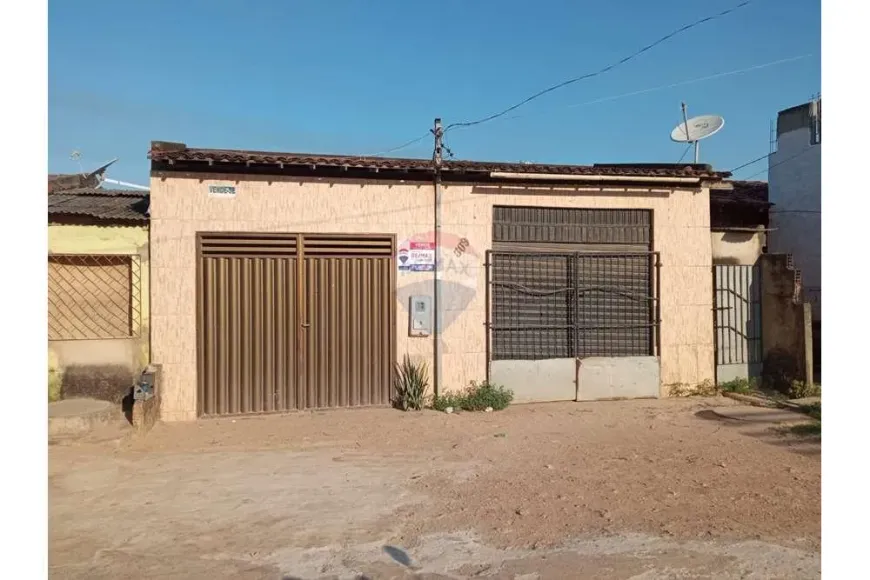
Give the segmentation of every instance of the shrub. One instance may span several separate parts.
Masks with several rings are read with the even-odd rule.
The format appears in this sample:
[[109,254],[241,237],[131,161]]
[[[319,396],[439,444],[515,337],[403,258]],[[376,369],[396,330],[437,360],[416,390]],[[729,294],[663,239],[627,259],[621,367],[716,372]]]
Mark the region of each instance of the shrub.
[[514,395],[512,391],[501,386],[492,384],[484,381],[480,383],[473,382],[464,391],[457,393],[449,393],[435,397],[433,401],[433,408],[440,411],[450,408],[467,411],[484,411],[489,407],[495,411],[505,409],[512,401]]
[[461,409],[464,401],[464,397],[462,393],[448,393],[446,394],[437,396],[433,398],[432,404],[432,408],[438,411],[445,411],[449,408],[458,410]]
[[429,385],[428,368],[426,362],[414,363],[406,353],[401,364],[396,364],[396,372],[394,380],[394,405],[403,410],[421,410],[425,404]]
[[821,402],[808,405],[806,405],[801,408],[801,411],[808,415],[812,418],[820,422],[821,420]]
[[791,384],[788,395],[793,399],[800,399],[810,397],[816,397],[821,395],[821,388],[817,385],[813,383],[807,383],[795,380],[791,382]]
[[708,397],[717,395],[719,391],[712,381],[707,380],[700,383],[693,385],[682,383],[674,383],[665,385],[667,389],[668,396],[676,398],[685,397]]
[[54,402],[60,400],[61,396],[62,382],[62,372],[57,361],[57,357],[49,349],[48,360],[48,370],[47,374],[48,386],[48,402]]
[[719,389],[724,392],[729,392],[743,394],[749,394],[757,390],[757,382],[755,378],[739,378],[719,384]]
[[508,407],[513,399],[513,392],[499,385],[495,385],[485,381],[480,383],[472,382],[465,392],[465,399],[462,408],[467,411],[483,411],[489,408],[496,410],[502,410]]

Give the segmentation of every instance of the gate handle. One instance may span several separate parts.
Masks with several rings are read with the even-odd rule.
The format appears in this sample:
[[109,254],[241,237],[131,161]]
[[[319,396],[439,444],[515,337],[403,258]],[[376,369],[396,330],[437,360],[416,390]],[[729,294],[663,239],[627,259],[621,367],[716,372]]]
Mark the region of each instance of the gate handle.
[[310,323],[302,323],[301,327],[302,326],[304,328],[308,328],[310,327]]

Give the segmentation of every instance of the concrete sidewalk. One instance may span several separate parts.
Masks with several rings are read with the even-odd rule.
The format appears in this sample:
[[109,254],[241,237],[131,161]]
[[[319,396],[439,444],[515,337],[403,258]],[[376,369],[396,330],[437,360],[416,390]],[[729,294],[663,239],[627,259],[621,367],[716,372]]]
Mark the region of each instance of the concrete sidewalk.
[[85,398],[69,399],[48,404],[48,436],[68,436],[86,433],[98,427],[118,422],[124,418],[119,405],[111,402]]
[[739,406],[720,407],[712,409],[713,413],[723,418],[758,423],[794,423],[808,421],[811,419],[802,413],[787,409],[758,407],[746,405],[747,406],[737,405]]

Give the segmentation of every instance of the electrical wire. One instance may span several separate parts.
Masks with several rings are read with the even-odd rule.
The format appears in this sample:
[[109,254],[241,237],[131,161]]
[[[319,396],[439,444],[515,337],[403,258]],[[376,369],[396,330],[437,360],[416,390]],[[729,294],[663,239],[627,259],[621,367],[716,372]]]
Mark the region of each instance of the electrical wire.
[[[661,85],[595,99],[565,106],[564,109],[569,109],[596,104],[673,88],[746,73],[809,58],[813,54],[806,54],[772,61],[734,70],[688,79],[665,85]],[[386,151],[360,157],[377,157],[409,147],[430,136],[427,133],[413,140]],[[503,117],[503,120],[512,120],[553,113],[553,109],[549,110]],[[762,157],[755,161],[765,159]]]
[[[774,164],[743,179],[744,180],[750,180],[754,177],[758,176],[771,169],[791,161],[812,150],[814,146],[810,146],[793,155]],[[769,153],[769,154],[759,157],[745,163],[744,163],[733,169],[729,170],[729,173],[733,174],[742,169],[769,158],[769,157],[775,153]]]
[[[680,81],[672,83],[599,98],[593,100],[571,104],[564,107],[564,109],[569,109],[596,104],[678,87],[746,73],[796,61],[811,57],[814,54],[806,54],[772,61],[747,67]],[[384,152],[368,155],[361,157],[373,157],[380,156],[409,147],[429,136],[428,132],[420,137],[394,148]],[[502,120],[513,120],[554,113],[554,109],[503,117]]]
[[358,156],[361,158],[374,157],[378,157],[390,154],[406,148],[411,146],[417,143],[430,136],[431,134],[428,130],[427,132],[415,138],[400,145],[387,150],[376,153]]
[[[578,103],[565,106],[564,109],[568,109],[606,102],[657,91],[669,89],[715,79],[732,76],[800,60],[813,56],[811,53],[777,60],[748,67],[685,80],[669,84],[637,90]],[[553,109],[549,110],[511,116],[504,119],[517,119],[551,113]]]
[[604,74],[632,60],[655,47],[680,34],[705,23],[721,18],[750,4],[754,0],[745,0],[739,4],[716,14],[705,17],[675,30],[642,48],[630,55],[595,72],[585,74],[559,83],[542,90],[503,110],[478,120],[454,123],[447,126],[445,132],[457,127],[469,127],[482,124],[502,116],[538,98],[556,90],[583,80]]
[[732,174],[744,168],[752,165],[758,162],[769,158],[772,153],[769,153],[745,163],[728,171]]
[[812,150],[813,150],[813,146],[810,146],[802,151],[772,165],[767,168],[762,170],[747,177],[743,180],[750,180],[754,177],[760,175],[769,170],[789,162],[799,157]]
[[676,163],[677,164],[681,163],[693,145],[689,144],[684,151]]

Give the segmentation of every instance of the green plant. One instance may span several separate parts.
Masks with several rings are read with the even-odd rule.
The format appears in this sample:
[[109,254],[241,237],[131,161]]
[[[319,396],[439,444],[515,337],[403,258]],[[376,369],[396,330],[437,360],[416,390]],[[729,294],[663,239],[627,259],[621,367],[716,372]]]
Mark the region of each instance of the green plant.
[[428,367],[426,362],[414,363],[406,353],[401,364],[397,364],[394,382],[394,405],[403,410],[420,410],[425,406],[429,386]]
[[58,364],[56,356],[49,350],[47,379],[48,385],[48,402],[54,402],[60,400],[61,396],[62,382],[62,372]]
[[54,402],[60,400],[61,396],[61,388],[62,378],[60,372],[51,368],[48,372],[48,402]]
[[822,427],[821,426],[821,422],[812,422],[814,423],[809,423],[794,425],[788,429],[795,435],[808,436],[821,436]]
[[665,385],[669,397],[676,397],[674,398],[695,396],[702,397],[709,397],[718,394],[718,389],[711,381],[707,380],[694,385],[683,383],[674,383]]
[[489,408],[496,410],[502,410],[508,407],[512,401],[514,396],[512,391],[501,386],[492,384],[485,381],[480,383],[472,382],[465,392],[465,400],[462,408],[467,411],[483,411]]
[[800,399],[810,397],[816,397],[821,395],[821,388],[817,385],[813,383],[806,383],[802,381],[795,380],[791,382],[789,393],[789,397],[793,399]]
[[432,401],[432,408],[438,411],[445,411],[449,408],[458,410],[461,409],[464,402],[464,395],[461,393],[447,393],[447,394],[435,396]]
[[435,397],[433,401],[433,408],[440,411],[444,411],[449,408],[467,411],[484,411],[490,408],[495,411],[505,409],[512,401],[514,395],[512,391],[501,386],[486,382],[479,382],[472,381],[469,387],[458,393],[449,393]]
[[749,394],[757,390],[758,386],[757,380],[754,378],[739,378],[719,384],[719,389],[724,392],[728,392],[742,394]]
[[802,406],[800,410],[814,419],[821,422],[821,402]]

